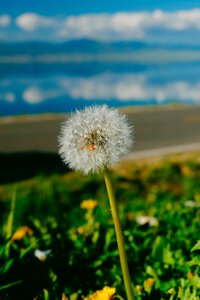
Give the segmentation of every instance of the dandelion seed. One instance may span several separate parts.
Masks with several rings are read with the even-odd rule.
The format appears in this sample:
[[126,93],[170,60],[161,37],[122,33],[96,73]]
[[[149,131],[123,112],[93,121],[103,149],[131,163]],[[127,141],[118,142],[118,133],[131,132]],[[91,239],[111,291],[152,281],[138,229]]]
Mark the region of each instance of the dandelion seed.
[[103,106],[93,106],[81,111],[77,111],[63,124],[59,138],[59,152],[64,162],[69,165],[70,168],[81,171],[86,174],[90,172],[94,173],[117,162],[121,157],[128,153],[132,144],[132,131],[124,115],[120,115],[117,109],[110,109],[105,105]]

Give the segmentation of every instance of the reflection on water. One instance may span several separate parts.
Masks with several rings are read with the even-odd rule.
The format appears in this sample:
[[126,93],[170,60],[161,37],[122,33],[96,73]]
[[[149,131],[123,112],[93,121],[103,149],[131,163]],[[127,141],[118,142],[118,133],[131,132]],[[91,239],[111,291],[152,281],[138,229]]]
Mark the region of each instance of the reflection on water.
[[21,65],[16,66],[6,65],[0,72],[0,116],[9,115],[46,112],[64,112],[96,103],[105,103],[112,105],[141,105],[175,103],[187,103],[191,104],[200,103],[200,71],[198,64],[190,63],[140,65],[108,64],[102,65],[92,63],[88,63],[83,65],[53,65],[55,66],[39,64],[27,66]]

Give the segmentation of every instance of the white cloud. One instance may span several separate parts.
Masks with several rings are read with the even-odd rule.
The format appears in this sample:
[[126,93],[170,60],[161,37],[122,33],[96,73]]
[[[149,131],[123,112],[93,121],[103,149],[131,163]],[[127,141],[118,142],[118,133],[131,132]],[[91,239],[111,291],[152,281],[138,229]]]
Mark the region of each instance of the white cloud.
[[160,10],[155,10],[152,12],[141,12],[106,14],[89,14],[77,16],[70,16],[66,18],[66,20],[61,22],[62,25],[58,31],[58,36],[65,38],[79,38],[83,37],[108,40],[127,39],[135,39],[144,38],[147,31],[158,29],[158,30],[163,29],[178,32],[191,29],[196,30],[200,30],[200,9],[194,9],[171,12],[167,12]]
[[[39,35],[39,29],[51,29],[51,38],[64,39],[88,38],[100,40],[123,40],[144,39],[153,36],[156,31],[161,31],[160,36],[164,30],[169,33],[177,33],[184,32],[187,30],[200,31],[200,9],[196,8],[197,9],[186,10],[182,10],[171,12],[160,10],[136,12],[122,12],[110,14],[103,13],[97,14],[87,14],[75,16],[62,17],[60,16],[45,16],[29,12],[19,15],[15,21],[18,27],[28,32],[33,32],[37,29]],[[10,21],[9,16],[0,16],[0,24],[8,24]]]
[[5,27],[10,25],[11,21],[11,17],[8,15],[0,15],[0,27]]
[[56,19],[52,17],[41,16],[41,15],[34,13],[25,13],[21,15],[19,15],[16,19],[16,24],[21,28],[26,31],[33,31],[39,28],[44,27],[54,27],[56,24]]
[[[30,32],[42,28],[51,29],[53,35],[63,39],[84,38],[91,38],[103,40],[134,39],[143,39],[150,31],[157,30],[164,30],[176,32],[183,32],[186,30],[200,30],[200,9],[196,8],[197,9],[175,11],[173,12],[168,12],[160,10],[155,10],[151,12],[144,11],[142,12],[133,12],[129,13],[123,12],[111,14],[107,14],[103,13],[99,14],[88,14],[76,16],[70,16],[65,18],[56,16],[52,17],[43,16],[35,13],[28,12],[18,16],[16,19],[17,26],[24,30]],[[10,17],[6,15],[0,17],[0,25],[5,26],[10,23]]]
[[16,99],[15,94],[12,92],[6,92],[4,93],[0,93],[0,100],[7,101],[5,102],[13,103]]
[[22,96],[24,100],[30,104],[37,104],[43,101],[44,100],[40,90],[38,88],[34,87],[30,87],[24,91],[23,96]]
[[25,101],[30,104],[37,104],[42,102],[48,99],[55,98],[59,96],[63,93],[62,92],[58,90],[54,90],[44,89],[46,90],[36,87],[28,87],[24,92],[22,96],[24,100]]
[[37,104],[49,99],[55,99],[58,97],[65,97],[67,101],[69,98],[76,99],[82,99],[90,101],[97,100],[103,100],[110,101],[108,100],[129,101],[143,101],[147,102],[150,100],[154,100],[159,103],[164,103],[166,100],[171,101],[180,101],[178,102],[192,101],[200,104],[200,81],[192,83],[182,80],[167,81],[161,84],[155,82],[151,82],[147,74],[134,74],[130,73],[124,74],[108,73],[104,73],[91,77],[59,77],[54,84],[55,88],[46,89],[34,86],[27,87],[23,94],[23,100],[30,104]]
[[118,13],[116,14],[92,14],[77,16],[71,16],[67,18],[63,24],[63,27],[59,29],[58,36],[65,38],[78,38],[85,37],[90,38],[107,40],[112,39],[117,39],[121,37],[123,39],[130,38],[138,38],[142,37],[144,33],[143,26],[147,13]]
[[127,74],[118,74],[110,73],[108,74],[101,74],[93,77],[87,78],[66,77],[65,79],[59,81],[61,85],[60,90],[63,90],[63,95],[68,95],[74,99],[101,100],[107,100],[111,99],[123,101],[147,101],[150,99],[154,99],[158,102],[163,102],[167,100],[175,101],[173,100],[184,101],[191,100],[200,103],[200,81],[192,84],[186,81],[178,81],[167,82],[161,85],[154,83],[154,84],[149,82],[148,76],[129,73]]
[[189,29],[195,29],[199,30],[200,28],[200,9],[195,9],[178,11],[172,12],[170,13],[159,10],[154,11],[152,15],[153,19],[153,23],[155,23],[151,25],[160,26],[166,29],[169,29],[177,31],[183,31]]
[[122,74],[124,75],[115,74],[109,73],[111,74],[101,74],[93,77],[85,78],[74,78],[72,77],[66,78],[61,82],[62,88],[66,88],[66,93],[70,95],[71,97],[76,99],[81,98],[90,100],[95,99],[100,99],[104,100],[111,99],[124,100],[137,99],[138,97],[141,99],[145,99],[146,95],[145,91],[143,91],[144,76],[140,75],[139,76],[131,74]]

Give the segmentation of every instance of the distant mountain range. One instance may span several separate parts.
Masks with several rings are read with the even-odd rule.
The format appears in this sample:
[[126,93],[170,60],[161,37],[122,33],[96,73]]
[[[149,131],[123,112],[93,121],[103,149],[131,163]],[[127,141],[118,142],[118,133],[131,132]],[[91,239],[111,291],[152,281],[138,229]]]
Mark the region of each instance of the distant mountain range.
[[151,50],[155,49],[176,50],[200,50],[200,47],[196,46],[184,45],[179,45],[149,44],[138,41],[133,41],[113,42],[111,43],[107,42],[103,42],[85,39],[81,39],[77,40],[73,40],[61,43],[54,43],[38,41],[18,42],[8,43],[0,40],[0,56],[21,55],[30,55],[35,56],[45,54],[95,54],[128,53],[140,50]]

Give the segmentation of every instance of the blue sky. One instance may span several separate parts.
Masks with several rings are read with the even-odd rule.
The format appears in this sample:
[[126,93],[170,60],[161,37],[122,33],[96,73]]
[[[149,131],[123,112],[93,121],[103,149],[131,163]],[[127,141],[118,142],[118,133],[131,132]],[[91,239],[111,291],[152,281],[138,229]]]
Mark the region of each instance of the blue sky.
[[138,11],[160,9],[171,11],[187,9],[196,8],[200,6],[200,0],[166,0],[168,1],[160,0],[145,0],[143,1],[127,0],[74,0],[22,0],[18,1],[14,0],[0,0],[0,10],[1,14],[9,14],[15,16],[24,12],[30,11],[40,13],[46,15],[63,14],[67,15],[74,14],[96,13],[107,12],[112,13],[122,11]]
[[137,1],[131,0],[45,0],[0,0],[0,40],[11,41],[20,40],[39,40],[62,41],[73,39],[84,38],[107,41],[130,40],[140,40],[144,42],[194,44],[200,44],[200,1],[194,0],[187,1],[179,0],[170,0],[166,1],[156,0]]

